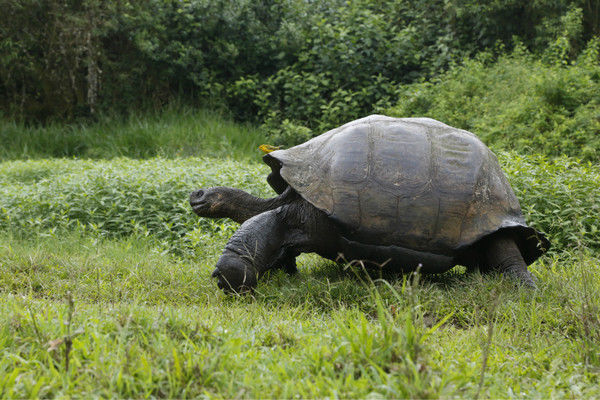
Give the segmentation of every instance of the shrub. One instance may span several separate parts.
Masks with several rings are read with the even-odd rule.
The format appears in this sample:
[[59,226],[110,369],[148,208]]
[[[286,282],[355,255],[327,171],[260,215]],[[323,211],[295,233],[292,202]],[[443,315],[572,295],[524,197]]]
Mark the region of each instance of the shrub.
[[[547,47],[550,58],[566,61],[574,59],[587,40],[600,32],[597,6],[580,0],[510,0],[479,2],[468,0],[415,0],[410,2],[363,0],[318,2],[298,0],[235,1],[217,0],[135,0],[114,2],[94,0],[2,0],[4,17],[0,21],[0,104],[9,115],[28,120],[35,119],[90,117],[107,110],[129,110],[133,107],[160,107],[178,98],[190,104],[220,100],[237,81],[254,78],[261,82],[288,68],[300,76],[327,77],[326,93],[330,95],[339,89],[344,91],[326,101],[361,92],[378,74],[395,83],[407,83],[434,75],[446,69],[450,62],[502,44],[510,48],[516,36],[531,50],[541,54]],[[253,117],[254,103],[233,100],[230,105],[241,118]],[[312,114],[307,118],[299,118],[311,129],[319,114]],[[370,110],[352,107],[353,113],[364,113]],[[285,113],[280,120],[293,117]]]
[[[303,142],[311,136],[306,133],[318,134],[355,119],[390,107],[397,96],[397,87],[392,81],[380,74],[369,77],[359,85],[351,85],[335,80],[333,72],[298,72],[291,68],[285,68],[263,81],[251,77],[238,80],[228,90],[229,102],[233,107],[237,116],[243,115],[244,110],[253,109],[254,121],[262,121],[266,132],[272,142],[289,146]],[[238,110],[236,104],[244,104]]]
[[501,56],[496,63],[488,63],[485,54],[476,60],[467,61],[430,82],[403,86],[398,105],[387,110],[390,115],[402,117],[423,116],[434,118],[453,126],[475,132],[489,147],[528,153],[540,153],[554,157],[565,155],[596,161],[600,160],[600,69],[597,56],[598,41],[592,41],[584,55],[574,65],[548,65],[536,60],[525,52],[519,51],[507,56]]
[[278,146],[288,146],[302,143],[310,139],[313,135],[310,129],[286,119],[280,122],[276,119],[276,113],[271,118],[267,118],[266,124],[263,124],[263,128],[267,133],[270,142],[270,144]]
[[600,250],[600,194],[600,167],[574,158],[562,157],[552,160],[542,155],[519,155],[515,153],[500,152],[499,160],[510,181],[528,221],[536,228],[547,234],[556,252],[572,248],[586,248]]
[[[128,235],[150,235],[162,242],[164,247],[178,253],[193,252],[193,245],[206,239],[206,235],[219,235],[224,240],[232,233],[237,224],[227,221],[217,221],[195,217],[187,202],[190,191],[200,187],[223,185],[239,187],[261,196],[273,195],[265,180],[269,167],[253,163],[201,158],[170,160],[156,158],[143,161],[120,159],[109,161],[46,160],[5,162],[0,165],[0,229],[17,235],[58,234],[66,230],[78,230],[101,237],[120,237]],[[600,251],[600,243],[597,239],[600,226],[600,173],[599,167],[566,158],[550,161],[542,156],[523,156],[512,153],[501,153],[499,158],[520,201],[527,221],[540,230],[547,233],[555,251],[584,247]]]
[[66,230],[78,230],[101,237],[120,237],[128,235],[151,235],[164,243],[165,247],[184,252],[188,244],[201,239],[203,232],[232,234],[233,223],[198,218],[193,213],[187,202],[191,191],[198,188],[221,185],[240,186],[256,194],[265,195],[267,191],[264,180],[266,166],[228,161],[216,162],[210,159],[192,158],[179,160],[154,159],[143,161],[117,159],[110,161],[80,161],[58,160],[18,161],[1,163],[0,208],[0,229],[19,235],[54,234]]

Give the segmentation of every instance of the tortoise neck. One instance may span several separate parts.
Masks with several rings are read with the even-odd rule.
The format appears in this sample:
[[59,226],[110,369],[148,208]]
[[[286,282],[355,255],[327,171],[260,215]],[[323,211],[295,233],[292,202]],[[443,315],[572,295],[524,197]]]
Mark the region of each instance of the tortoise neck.
[[288,190],[276,197],[265,199],[254,196],[242,190],[232,188],[228,188],[229,192],[226,197],[226,201],[220,206],[223,212],[223,216],[230,218],[240,224],[253,217],[264,212],[277,208],[289,202],[290,194]]

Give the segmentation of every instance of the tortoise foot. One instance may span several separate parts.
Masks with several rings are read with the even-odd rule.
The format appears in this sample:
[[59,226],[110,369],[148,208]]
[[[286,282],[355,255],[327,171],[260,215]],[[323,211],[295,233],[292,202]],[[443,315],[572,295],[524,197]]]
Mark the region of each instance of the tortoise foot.
[[528,270],[523,268],[519,266],[510,266],[503,271],[505,275],[511,278],[519,285],[527,288],[534,289],[538,288],[536,284],[537,280]]
[[248,265],[238,258],[230,257],[222,257],[217,264],[216,268],[212,273],[212,277],[217,278],[217,286],[227,293],[244,293],[253,290],[257,284],[257,274],[254,268]]

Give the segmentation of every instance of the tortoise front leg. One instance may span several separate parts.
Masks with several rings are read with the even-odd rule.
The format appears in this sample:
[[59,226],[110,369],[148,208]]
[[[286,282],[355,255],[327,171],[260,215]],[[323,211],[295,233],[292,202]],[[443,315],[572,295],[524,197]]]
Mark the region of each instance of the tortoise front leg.
[[252,217],[242,224],[230,239],[218,261],[212,276],[218,278],[218,287],[226,291],[244,292],[253,289],[264,272],[272,267],[283,246],[286,234],[286,225],[276,210],[271,210]]
[[337,254],[337,246],[339,239],[334,226],[324,213],[302,199],[297,200],[273,210],[262,213],[247,220],[230,239],[217,263],[213,276],[218,278],[218,286],[226,291],[246,291],[255,287],[259,278],[269,269],[282,268],[289,273],[296,272],[295,257],[303,252],[315,252],[326,258],[334,259]]
[[536,288],[535,278],[528,270],[520,251],[513,238],[509,233],[503,232],[494,235],[483,242],[483,256],[486,261],[487,271],[497,271],[516,280],[524,285],[532,288]]
[[292,275],[298,272],[296,262],[296,258],[300,253],[292,248],[284,247],[281,252],[278,258],[274,261],[273,268],[277,269],[281,269],[287,273],[287,274]]

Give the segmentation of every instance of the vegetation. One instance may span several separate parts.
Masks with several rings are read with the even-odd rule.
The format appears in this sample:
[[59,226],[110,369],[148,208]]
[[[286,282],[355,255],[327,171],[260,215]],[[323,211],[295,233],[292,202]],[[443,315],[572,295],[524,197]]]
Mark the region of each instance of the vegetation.
[[[23,240],[4,238],[0,243],[1,282],[0,313],[0,342],[4,351],[0,363],[0,394],[4,397],[107,396],[128,397],[317,397],[334,396],[360,398],[377,395],[392,397],[475,397],[482,372],[481,397],[598,397],[600,362],[600,304],[598,258],[584,253],[566,253],[537,262],[532,269],[539,280],[539,290],[518,289],[497,277],[451,273],[414,282],[408,277],[375,285],[360,283],[367,278],[305,255],[300,260],[301,275],[291,277],[279,272],[263,280],[254,296],[228,297],[218,291],[209,276],[225,238],[209,236],[198,244],[200,257],[196,259],[175,259],[158,251],[150,241],[132,237],[117,242],[73,235]],[[481,362],[486,353],[486,368]]]
[[219,292],[209,275],[236,223],[195,218],[187,206],[187,193],[198,186],[223,184],[241,187],[261,196],[270,192],[263,180],[268,168],[255,162],[197,158],[130,160],[21,160],[1,162],[0,273],[0,340],[5,351],[0,364],[0,397],[74,396],[263,397],[322,396],[364,397],[370,395],[409,397],[476,396],[598,396],[600,309],[597,233],[600,209],[600,175],[596,166],[579,164],[568,158],[553,160],[501,152],[500,158],[531,222],[548,233],[554,245],[553,252],[531,266],[540,283],[537,290],[518,289],[498,276],[467,275],[460,267],[438,277],[386,277],[390,283],[306,254],[299,259],[300,275],[289,276],[279,271],[262,280],[254,296],[230,297]]
[[5,17],[0,24],[0,105],[9,115],[28,120],[92,116],[111,109],[128,111],[140,107],[159,107],[174,100],[181,100],[188,104],[225,103],[239,119],[277,124],[289,118],[318,131],[394,102],[394,86],[437,75],[452,63],[500,45],[513,47],[515,37],[536,55],[548,51],[565,61],[573,60],[600,31],[600,8],[595,0],[511,0],[476,2],[469,0],[429,0],[407,1],[339,0],[317,3],[298,0],[239,1],[175,0],[133,0],[114,2],[99,0],[0,0]]
[[[600,6],[592,1],[571,0],[526,2],[515,0],[495,2],[445,1],[335,1],[318,5],[296,0],[275,0],[267,2],[189,1],[162,0],[125,2],[36,0],[19,1],[2,0],[8,17],[0,21],[0,88],[1,95],[0,138],[7,146],[0,151],[0,158],[47,156],[132,157],[198,155],[208,147],[187,145],[201,142],[196,133],[209,127],[193,126],[196,120],[218,124],[221,118],[191,111],[199,105],[262,127],[249,129],[249,137],[265,137],[274,145],[293,145],[350,120],[376,112],[402,116],[428,116],[474,132],[494,148],[553,156],[567,155],[596,162],[600,157],[600,55]],[[178,129],[148,130],[160,120]],[[227,151],[221,142],[209,144],[217,153]],[[232,143],[235,152],[247,143]]]
[[[0,398],[51,397],[213,397],[217,398],[366,397],[421,398],[600,397],[600,63],[600,3],[595,0],[432,0],[237,1],[213,0],[0,0],[0,253]],[[288,145],[301,142],[332,127],[374,112],[404,117],[427,116],[475,133],[493,148],[520,201],[527,221],[550,236],[552,250],[531,266],[539,287],[529,291],[495,276],[472,274],[460,266],[440,276],[368,274],[357,265],[338,265],[313,255],[300,255],[298,275],[272,271],[250,296],[225,296],[209,276],[236,223],[195,217],[186,201],[191,190],[204,186],[231,185],[261,196],[272,196],[257,146],[261,144]]]
[[160,113],[131,114],[126,117],[106,115],[94,123],[65,123],[55,122],[42,126],[29,126],[21,122],[0,120],[0,140],[3,144],[0,150],[0,159],[25,159],[51,157],[108,158],[118,157],[143,158],[158,156],[175,157],[196,156],[249,158],[256,156],[256,148],[265,140],[264,135],[259,129],[248,125],[235,124],[221,112],[193,109],[181,106],[174,106]]
[[[147,160],[116,159],[109,161],[60,160],[16,161],[0,163],[0,230],[9,231],[16,235],[31,235],[57,234],[76,229],[94,236],[116,238],[130,235],[153,236],[178,253],[193,250],[198,242],[216,233],[227,236],[233,232],[233,223],[199,219],[191,213],[187,200],[190,192],[197,188],[223,185],[238,187],[263,197],[275,195],[265,181],[269,167],[252,162],[228,161],[206,158],[191,158],[171,160],[156,158]],[[527,157],[509,153],[500,153],[500,160],[521,202],[528,221],[540,230],[549,234],[556,251],[579,248],[600,249],[597,239],[600,229],[600,169],[592,165],[581,165],[566,158],[550,162],[541,157]]]
[[539,153],[554,157],[566,155],[596,162],[600,161],[600,76],[600,41],[593,41],[574,64],[567,66],[556,63],[549,64],[519,50],[494,60],[490,54],[480,54],[477,59],[467,61],[454,67],[430,81],[405,86],[400,89],[398,105],[387,110],[387,114],[395,116],[428,116],[476,133],[482,140],[493,148],[516,150],[522,153]]

